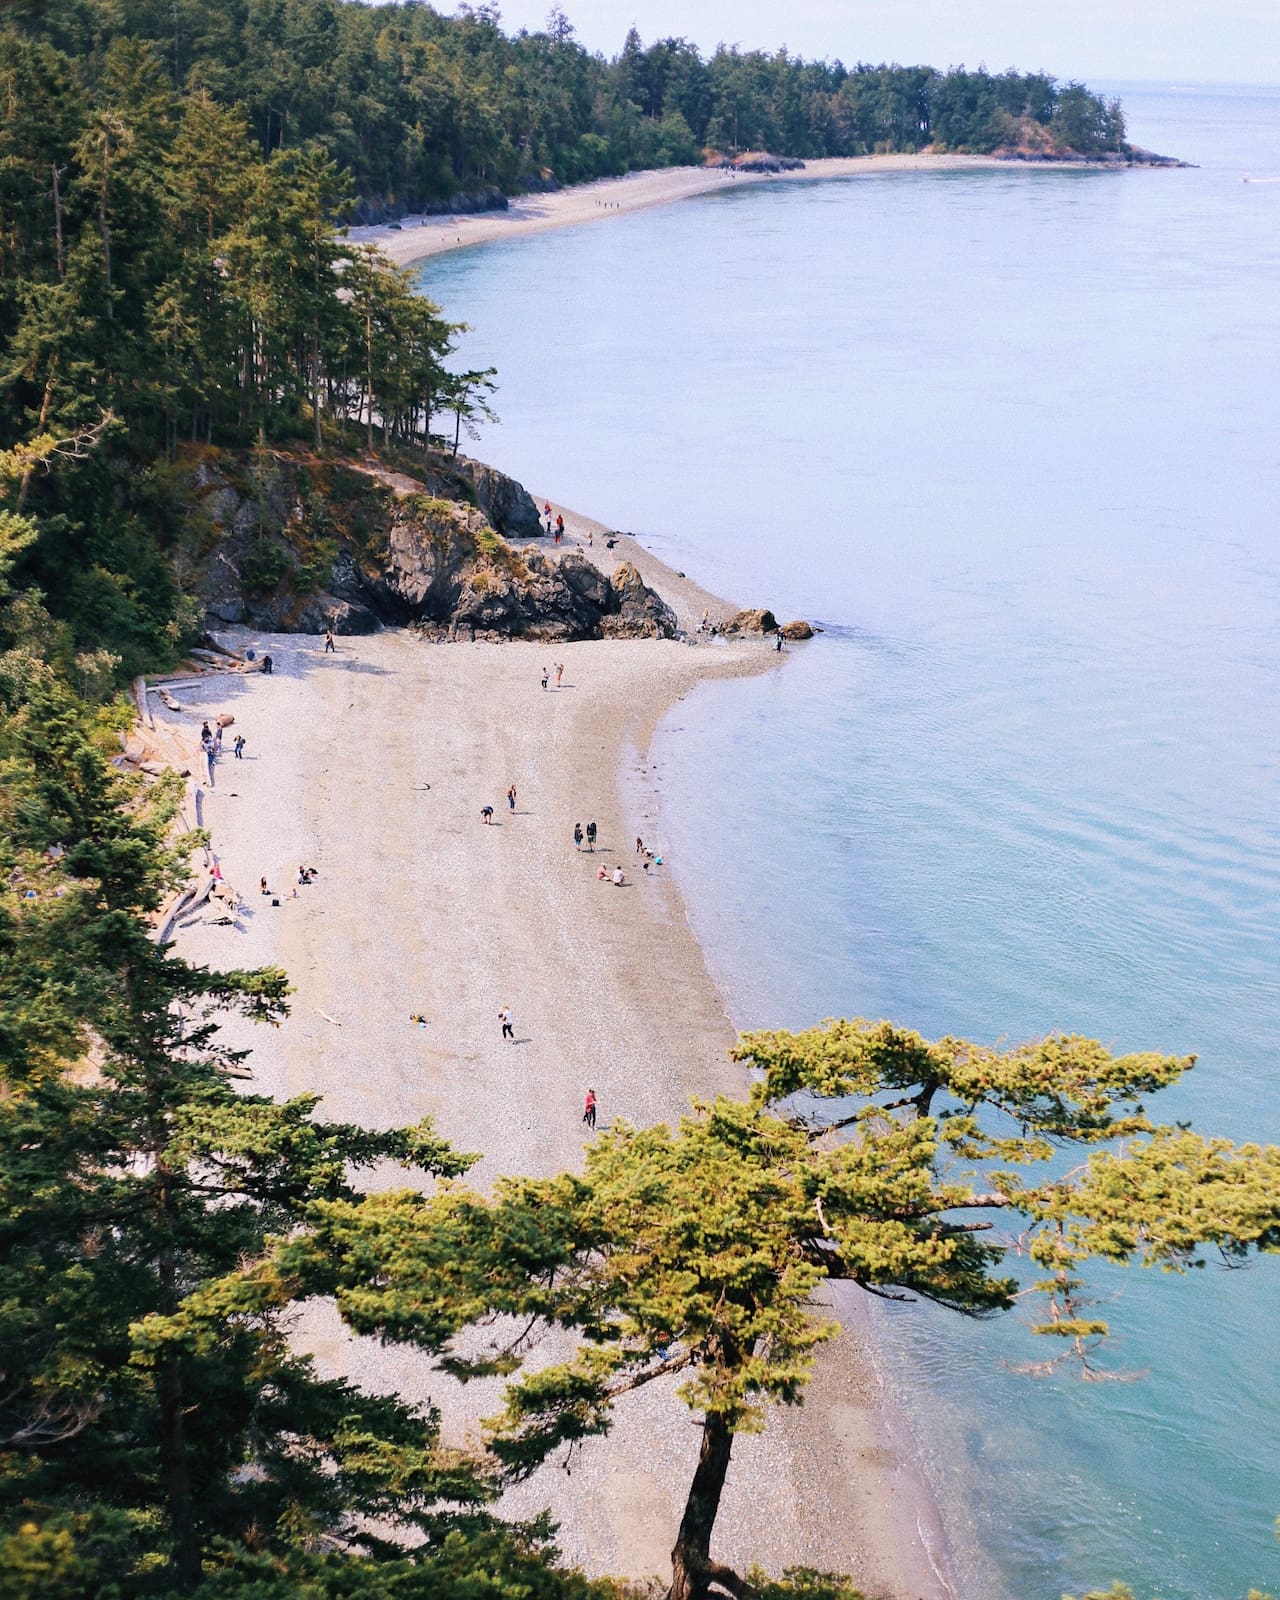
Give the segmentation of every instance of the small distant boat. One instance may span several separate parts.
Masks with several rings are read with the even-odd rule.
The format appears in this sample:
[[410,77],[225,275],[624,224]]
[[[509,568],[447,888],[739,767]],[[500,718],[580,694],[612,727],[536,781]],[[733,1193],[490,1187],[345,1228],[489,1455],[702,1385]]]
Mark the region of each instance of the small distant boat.
[[1280,183],[1280,177],[1251,177],[1246,175],[1241,178],[1242,183],[1266,184],[1275,183]]

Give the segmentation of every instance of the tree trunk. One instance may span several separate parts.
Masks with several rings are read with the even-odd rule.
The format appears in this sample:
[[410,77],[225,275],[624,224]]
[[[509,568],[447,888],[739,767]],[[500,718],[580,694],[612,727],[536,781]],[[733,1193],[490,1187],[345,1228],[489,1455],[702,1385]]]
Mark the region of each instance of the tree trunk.
[[106,315],[108,322],[113,320],[111,258],[110,247],[110,232],[108,216],[108,192],[111,150],[110,141],[110,129],[104,133],[102,176],[99,195],[99,224],[103,253],[106,294]]
[[668,1600],[705,1600],[713,1583],[737,1596],[750,1595],[751,1589],[737,1574],[710,1559],[710,1544],[730,1461],[733,1437],[726,1423],[716,1414],[704,1416],[700,1455],[672,1553],[673,1575]]
[[366,363],[365,386],[366,428],[366,447],[371,453],[373,448],[373,429],[372,406],[373,388],[372,365],[372,342],[371,309],[366,311]]
[[172,1564],[177,1587],[182,1592],[192,1592],[199,1584],[201,1575],[201,1553],[194,1520],[194,1511],[184,1424],[182,1383],[177,1358],[167,1358],[158,1365],[157,1384],[160,1408],[166,1506],[173,1543]]
[[[44,433],[54,394],[54,389],[59,360],[56,353],[52,358],[37,425],[37,437]],[[33,473],[33,468],[28,467],[21,477],[16,506],[17,515],[21,515],[25,506]]]
[[59,170],[55,161],[51,164],[52,182],[52,197],[54,210],[56,255],[58,276],[61,281],[65,275],[63,240],[62,217],[59,183]]

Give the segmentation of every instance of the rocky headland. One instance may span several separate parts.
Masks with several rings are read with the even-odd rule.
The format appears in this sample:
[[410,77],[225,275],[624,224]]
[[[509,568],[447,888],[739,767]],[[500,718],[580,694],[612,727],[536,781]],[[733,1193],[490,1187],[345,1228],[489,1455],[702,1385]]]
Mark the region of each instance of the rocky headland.
[[261,448],[250,453],[195,449],[178,461],[171,487],[185,532],[177,566],[209,629],[238,625],[280,632],[370,633],[385,624],[413,625],[451,637],[556,640],[670,637],[677,632],[676,615],[627,560],[606,572],[576,548],[557,549],[545,538],[533,500],[518,482],[481,463],[439,452],[405,463],[370,454],[334,456]]

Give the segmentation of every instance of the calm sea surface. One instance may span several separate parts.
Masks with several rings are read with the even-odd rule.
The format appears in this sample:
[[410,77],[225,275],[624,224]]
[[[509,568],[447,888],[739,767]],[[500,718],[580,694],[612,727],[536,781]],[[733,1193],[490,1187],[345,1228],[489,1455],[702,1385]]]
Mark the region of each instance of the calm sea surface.
[[[657,551],[726,595],[822,622],[828,632],[768,678],[707,687],[676,710],[660,738],[665,840],[738,1023],[803,1025],[832,1014],[862,1014],[991,1040],[1081,1029],[1120,1047],[1197,1052],[1201,1065],[1162,1109],[1237,1138],[1280,1138],[1280,90],[1129,89],[1131,136],[1199,163],[1198,171],[908,173],[835,183],[750,188],[431,263],[423,282],[452,315],[473,323],[465,360],[500,367],[500,421],[475,448],[543,493],[649,538]],[[1043,1354],[1016,1316],[974,1327],[913,1307],[880,1317],[889,1361],[941,1499],[965,1600],[1054,1600],[1124,1576],[1144,1598],[1221,1600],[1280,1583],[1274,1520],[1280,1509],[1280,1259],[1240,1272],[1211,1267],[1184,1280],[1116,1271],[1102,1283],[1122,1369],[1151,1369],[1141,1383],[1031,1381],[1010,1366]]]

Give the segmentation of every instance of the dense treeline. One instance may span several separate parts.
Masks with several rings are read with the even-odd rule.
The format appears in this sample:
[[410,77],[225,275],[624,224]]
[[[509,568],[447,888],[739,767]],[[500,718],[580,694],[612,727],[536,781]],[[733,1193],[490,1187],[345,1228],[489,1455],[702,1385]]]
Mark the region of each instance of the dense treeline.
[[166,493],[165,467],[181,441],[227,446],[301,436],[318,446],[343,429],[383,444],[419,445],[440,408],[452,405],[460,418],[482,400],[488,376],[445,370],[455,328],[374,250],[347,246],[334,228],[350,197],[350,179],[316,142],[262,154],[239,107],[222,105],[203,89],[178,93],[155,46],[122,36],[107,46],[86,94],[75,66],[48,44],[8,35],[0,65],[0,350],[0,439],[77,436],[89,427],[103,432],[102,445],[69,471],[24,473],[16,489],[16,509],[38,509],[40,534],[23,552],[16,574],[66,630],[64,653],[105,647],[128,673],[169,656],[192,626],[166,560],[179,509]]
[[1061,87],[1048,75],[843,64],[720,46],[708,60],[685,38],[664,39],[645,47],[634,30],[611,62],[582,49],[565,14],[554,8],[544,32],[506,35],[495,4],[447,17],[422,4],[368,6],[345,0],[67,0],[46,15],[40,32],[93,80],[114,40],[124,37],[153,42],[175,87],[206,90],[221,105],[242,104],[262,153],[319,140],[369,201],[416,207],[486,183],[512,191],[550,171],[562,183],[700,159],[703,150],[763,149],[799,158],[924,149],[987,151],[1018,140],[1023,118],[1048,132],[1057,144],[1084,153],[1121,149],[1125,128],[1120,110],[1074,83]]

